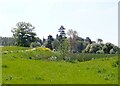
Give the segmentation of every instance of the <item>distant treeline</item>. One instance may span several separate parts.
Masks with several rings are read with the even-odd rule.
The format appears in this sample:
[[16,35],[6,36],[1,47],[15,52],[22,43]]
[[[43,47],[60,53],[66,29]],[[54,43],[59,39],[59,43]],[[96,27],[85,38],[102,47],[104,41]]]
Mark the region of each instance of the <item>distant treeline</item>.
[[[59,34],[56,33],[56,38],[52,38],[54,37],[50,34],[47,39],[42,38],[41,40],[39,37],[36,37],[36,33],[32,31],[36,28],[35,27],[31,25],[33,24],[23,22],[19,22],[15,25],[18,27],[12,29],[13,37],[0,37],[1,45],[4,46],[9,46],[13,45],[27,47],[46,47],[52,49],[50,50],[61,52],[62,54],[71,53],[89,53],[106,54],[116,54],[120,53],[120,48],[117,46],[109,42],[105,43],[102,42],[104,41],[100,38],[95,41],[92,41],[90,38],[90,37],[83,38],[79,36],[78,37],[78,32],[72,29],[68,29],[67,33],[65,30],[67,29],[63,26],[62,24],[60,28],[58,28],[58,30]],[[67,35],[69,36],[66,36]]]
[[15,40],[13,37],[0,37],[0,46],[14,46],[16,41]]

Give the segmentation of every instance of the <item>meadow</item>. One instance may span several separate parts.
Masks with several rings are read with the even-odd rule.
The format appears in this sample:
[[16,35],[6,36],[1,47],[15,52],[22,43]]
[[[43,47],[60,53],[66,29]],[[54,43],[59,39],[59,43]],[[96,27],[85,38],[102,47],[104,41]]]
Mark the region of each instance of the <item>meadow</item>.
[[[18,47],[12,46],[14,47],[3,47],[2,50],[2,83],[5,84],[118,84],[118,55],[98,54],[84,54],[68,55],[68,58],[62,58],[58,53],[48,50],[50,49],[39,48],[35,50],[30,48]],[[49,57],[54,59],[50,59],[49,61]],[[58,57],[56,58],[55,58],[52,57]]]

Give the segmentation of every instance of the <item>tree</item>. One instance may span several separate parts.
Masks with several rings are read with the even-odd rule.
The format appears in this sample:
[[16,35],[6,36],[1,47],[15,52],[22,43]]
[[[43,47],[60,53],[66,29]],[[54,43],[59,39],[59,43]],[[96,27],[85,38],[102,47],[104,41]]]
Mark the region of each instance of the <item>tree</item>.
[[88,37],[86,37],[85,42],[86,42],[90,44],[92,43],[91,39]]
[[60,42],[64,41],[64,40],[66,37],[65,29],[64,26],[62,26],[58,29],[58,33],[59,31],[60,33],[59,37],[57,34],[57,37]]
[[42,44],[44,44],[46,40],[43,36],[43,39]]
[[75,51],[77,47],[77,45],[76,47],[78,35],[77,31],[75,31],[71,29],[69,29],[67,33],[69,37],[69,40],[71,48],[70,50],[72,53],[73,49]]
[[60,44],[60,43],[56,38],[53,42],[52,40],[52,48],[56,50],[58,50],[58,48]]
[[115,54],[116,53],[114,49],[111,49],[109,53],[111,54]]
[[31,43],[36,41],[36,36],[35,38],[36,35],[37,34],[32,31],[36,28],[33,26],[31,25],[33,24],[23,22],[19,22],[16,24],[16,28],[14,28],[10,31],[13,33],[13,37],[14,37],[16,41],[16,45],[26,47],[30,47],[30,45]]
[[0,37],[0,44],[3,46],[11,46],[15,45],[15,39],[12,37]]
[[70,49],[70,45],[68,39],[65,39],[60,45],[58,49],[62,56],[63,57],[64,57],[68,54]]
[[100,44],[104,41],[101,39],[97,39],[97,43],[101,43]]
[[100,44],[94,43],[92,44],[88,44],[84,51],[86,53],[97,53],[97,51],[102,50],[102,48]]
[[36,42],[40,43],[41,46],[43,44],[42,40],[38,37],[36,37]]
[[38,42],[32,42],[30,45],[31,48],[40,47],[42,45]]
[[91,44],[91,46],[89,52],[90,53],[95,53],[100,50],[102,49],[100,45],[98,44]]
[[110,50],[115,46],[111,43],[108,42],[105,44],[104,45],[102,48],[104,52],[104,53],[109,54],[110,54]]
[[52,50],[53,49],[52,46],[52,41],[54,41],[53,37],[51,36],[53,35],[49,35],[47,41],[47,43],[45,47],[50,48]]
[[81,54],[82,50],[84,50],[86,46],[84,46],[84,42],[82,41],[77,41],[76,44],[76,51],[80,52]]

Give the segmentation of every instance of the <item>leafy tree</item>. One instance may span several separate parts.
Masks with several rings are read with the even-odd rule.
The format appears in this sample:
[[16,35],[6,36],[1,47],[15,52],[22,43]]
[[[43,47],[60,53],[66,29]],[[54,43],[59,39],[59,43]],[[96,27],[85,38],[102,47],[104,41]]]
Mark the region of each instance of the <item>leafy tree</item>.
[[113,48],[108,52],[111,54],[119,54],[119,52],[120,48],[114,45],[113,44]]
[[57,37],[60,42],[64,41],[64,40],[66,37],[65,29],[64,26],[62,26],[58,29],[58,33],[59,31],[60,33],[59,37],[57,34]]
[[5,46],[11,46],[15,45],[15,41],[16,42],[14,38],[12,37],[0,37],[0,45]]
[[101,48],[103,49],[104,53],[109,54],[111,49],[115,46],[113,44],[108,42],[109,43],[103,44],[105,45]]
[[38,37],[36,37],[36,42],[40,44],[41,46],[43,44],[42,40]]
[[85,46],[83,41],[77,41],[76,46],[76,51],[80,52],[80,53],[84,50],[86,46]]
[[32,42],[30,46],[30,47],[35,48],[36,47],[40,47],[42,45],[38,42]]
[[83,53],[89,53],[89,52],[91,45],[92,44],[88,44],[84,50],[83,49]]
[[60,44],[60,43],[56,38],[53,42],[52,40],[52,48],[56,50],[58,50],[58,48]]
[[92,43],[91,39],[88,37],[86,37],[85,42],[86,42],[90,44]]
[[88,45],[85,50],[86,53],[95,53],[103,48],[101,46],[100,44],[93,43],[95,44],[88,44]]
[[31,43],[36,41],[36,36],[35,38],[36,35],[37,34],[32,31],[36,28],[33,26],[31,25],[33,24],[23,22],[19,22],[15,25],[18,27],[12,29],[11,31],[12,31],[14,39],[15,37],[16,43],[19,47],[20,46],[29,47]]
[[99,50],[95,53],[100,54],[104,54],[104,51],[103,50]]
[[97,43],[101,44],[103,41],[102,39],[97,39]]
[[81,37],[77,36],[76,35],[76,40],[79,41],[84,42],[85,39]]
[[111,54],[115,54],[116,53],[114,49],[111,49],[109,53]]
[[65,39],[60,45],[58,49],[62,56],[63,57],[64,57],[69,53],[70,49],[70,45],[68,39]]
[[44,46],[44,44],[46,41],[47,40],[43,37],[42,43]]
[[52,41],[54,40],[52,36],[53,35],[49,35],[47,41],[47,43],[45,47],[50,48],[52,50],[53,49],[52,46]]

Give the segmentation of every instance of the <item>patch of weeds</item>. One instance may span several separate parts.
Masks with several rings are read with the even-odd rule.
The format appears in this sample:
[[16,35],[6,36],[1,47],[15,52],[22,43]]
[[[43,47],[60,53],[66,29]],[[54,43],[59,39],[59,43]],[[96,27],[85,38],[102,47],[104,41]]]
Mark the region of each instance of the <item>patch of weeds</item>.
[[120,63],[118,60],[114,62],[117,64],[118,66]]
[[109,77],[107,76],[104,77],[105,80],[109,80]]
[[119,63],[119,61],[116,61],[112,63],[112,67],[117,67]]
[[50,82],[53,82],[53,80],[50,80]]
[[6,80],[12,80],[14,78],[12,76],[8,76],[7,75]]
[[48,58],[48,61],[56,61],[57,59],[57,57],[56,56],[52,56]]
[[100,73],[102,72],[100,68],[98,68],[97,72]]
[[98,68],[97,71],[99,73],[105,73],[106,71],[106,69],[102,68]]
[[29,59],[32,59],[32,57],[29,57]]
[[18,58],[14,56],[13,57],[12,55],[11,60],[15,60],[15,58]]
[[45,79],[39,76],[38,76],[34,78],[36,79],[34,80],[45,80]]
[[2,65],[2,68],[8,68],[8,66],[6,65]]
[[72,60],[68,62],[72,63],[77,63],[79,61],[75,60]]
[[105,61],[105,59],[101,59],[101,61]]
[[112,73],[105,75],[104,78],[106,80],[114,80],[112,79],[116,76]]
[[105,61],[110,60],[108,58],[105,58],[101,59],[101,61]]

